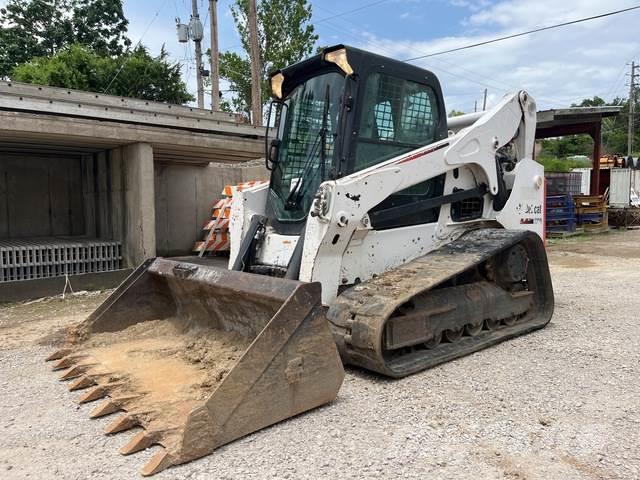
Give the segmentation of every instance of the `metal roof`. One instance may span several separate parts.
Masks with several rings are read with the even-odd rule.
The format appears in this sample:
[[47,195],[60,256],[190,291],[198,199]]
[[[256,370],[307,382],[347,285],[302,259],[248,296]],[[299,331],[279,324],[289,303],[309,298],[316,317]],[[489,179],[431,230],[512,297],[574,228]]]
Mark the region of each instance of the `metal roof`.
[[576,107],[538,111],[537,116],[537,124],[538,128],[550,128],[562,125],[570,125],[592,123],[597,123],[601,122],[603,118],[617,116],[620,112],[623,106],[604,106],[600,107]]

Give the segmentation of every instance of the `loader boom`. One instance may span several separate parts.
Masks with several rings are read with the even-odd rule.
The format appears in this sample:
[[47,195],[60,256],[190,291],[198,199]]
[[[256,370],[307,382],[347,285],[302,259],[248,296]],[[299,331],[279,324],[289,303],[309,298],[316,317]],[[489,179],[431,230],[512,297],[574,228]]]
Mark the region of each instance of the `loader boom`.
[[[533,152],[535,126],[535,105],[523,91],[506,97],[495,107],[470,127],[453,136],[337,180],[321,184],[322,198],[317,200],[307,221],[301,277],[305,281],[320,281],[323,286],[323,301],[328,304],[336,297],[340,283],[353,284],[358,277],[363,282],[376,274],[412,260],[424,252],[450,242],[470,228],[470,221],[456,223],[452,218],[450,207],[454,199],[464,197],[463,192],[470,192],[470,198],[484,196],[489,206],[500,194],[510,198],[499,212],[488,208],[472,223],[496,221],[506,228],[531,230],[542,237],[543,168],[526,155],[518,159],[512,175],[518,179],[517,193],[510,196],[495,158],[496,152],[510,142],[521,144],[520,152]],[[429,199],[428,207],[440,208],[440,218],[430,229],[435,238],[421,243],[413,242],[401,246],[396,256],[378,255],[371,260],[371,265],[362,264],[344,268],[353,264],[347,257],[359,256],[361,248],[353,247],[355,252],[346,252],[355,237],[364,242],[367,235],[373,231],[369,212],[389,196],[440,175],[449,173],[456,169],[469,170],[473,177],[473,183],[450,175],[442,196]],[[533,219],[535,223],[525,223],[525,210],[517,207],[524,201],[538,212]],[[422,230],[420,226],[407,228],[417,231]],[[410,237],[413,232],[405,230],[404,234]]]

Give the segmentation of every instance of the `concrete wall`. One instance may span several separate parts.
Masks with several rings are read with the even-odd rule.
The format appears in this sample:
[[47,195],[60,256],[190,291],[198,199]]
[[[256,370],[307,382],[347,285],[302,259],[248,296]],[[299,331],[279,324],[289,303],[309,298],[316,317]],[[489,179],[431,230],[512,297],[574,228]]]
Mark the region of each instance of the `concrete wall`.
[[0,152],[0,238],[12,238],[84,235],[86,231],[85,206],[83,199],[84,178],[83,163],[79,156],[66,157],[28,154],[9,154]]
[[138,143],[108,151],[79,156],[63,157],[8,154],[0,154],[0,238],[13,238],[41,236],[83,236],[116,240],[122,242],[125,267],[135,267],[147,258],[159,255],[166,256],[191,254],[194,242],[202,238],[202,226],[211,213],[212,203],[221,198],[224,185],[269,178],[262,162],[252,162],[241,166],[226,164],[191,165],[154,162],[154,150],[149,144]]
[[189,254],[195,241],[201,238],[203,224],[210,214],[213,202],[220,198],[224,185],[269,177],[261,162],[242,166],[211,164],[204,166],[154,162],[154,150],[149,144],[139,143],[112,150],[69,158],[46,156],[0,154],[0,238],[14,238],[40,236],[83,236],[116,240],[122,242],[125,267],[135,267],[144,260],[157,254],[167,256]]
[[261,162],[242,167],[211,163],[207,166],[197,166],[156,163],[155,170],[157,254],[162,256],[183,255],[191,253],[194,242],[202,237],[202,226],[211,213],[212,204],[221,197],[221,193],[225,185],[239,183],[245,181],[267,179],[268,173]]

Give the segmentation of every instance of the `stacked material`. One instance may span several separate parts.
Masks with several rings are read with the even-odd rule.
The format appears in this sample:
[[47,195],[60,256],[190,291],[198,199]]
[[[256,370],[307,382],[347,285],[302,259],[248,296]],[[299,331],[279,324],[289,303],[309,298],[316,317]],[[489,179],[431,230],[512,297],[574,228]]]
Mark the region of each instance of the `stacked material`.
[[603,196],[575,195],[574,200],[576,208],[577,218],[577,225],[585,230],[585,232],[594,233],[599,233],[608,230],[608,215],[606,202]]
[[582,172],[545,172],[545,176],[547,187],[547,195],[563,195],[567,194],[574,195],[580,195],[582,188]]
[[548,235],[553,234],[559,236],[572,233],[576,231],[576,212],[574,202],[570,194],[564,194],[560,195],[548,195],[546,198],[546,230]]
[[231,203],[234,194],[248,188],[264,183],[264,181],[251,181],[232,185],[226,185],[223,190],[222,194],[224,198],[215,201],[212,210],[210,218],[208,218],[203,227],[203,240],[195,243],[192,251],[202,257],[206,255],[214,255],[221,252],[228,252],[230,249],[230,243],[229,222],[231,211]]
[[42,238],[29,239],[8,239],[0,240],[0,282],[37,279],[82,274],[120,270],[122,261],[121,246],[119,242],[94,239],[60,237]]

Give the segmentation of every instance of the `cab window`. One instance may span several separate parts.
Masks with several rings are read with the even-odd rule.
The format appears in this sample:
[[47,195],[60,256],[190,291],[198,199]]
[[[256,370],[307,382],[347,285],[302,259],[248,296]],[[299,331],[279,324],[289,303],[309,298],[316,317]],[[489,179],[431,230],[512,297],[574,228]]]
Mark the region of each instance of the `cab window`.
[[354,171],[358,171],[419,147],[435,142],[439,119],[435,92],[429,86],[381,73],[373,73],[367,78],[360,122],[359,136],[356,147]]

